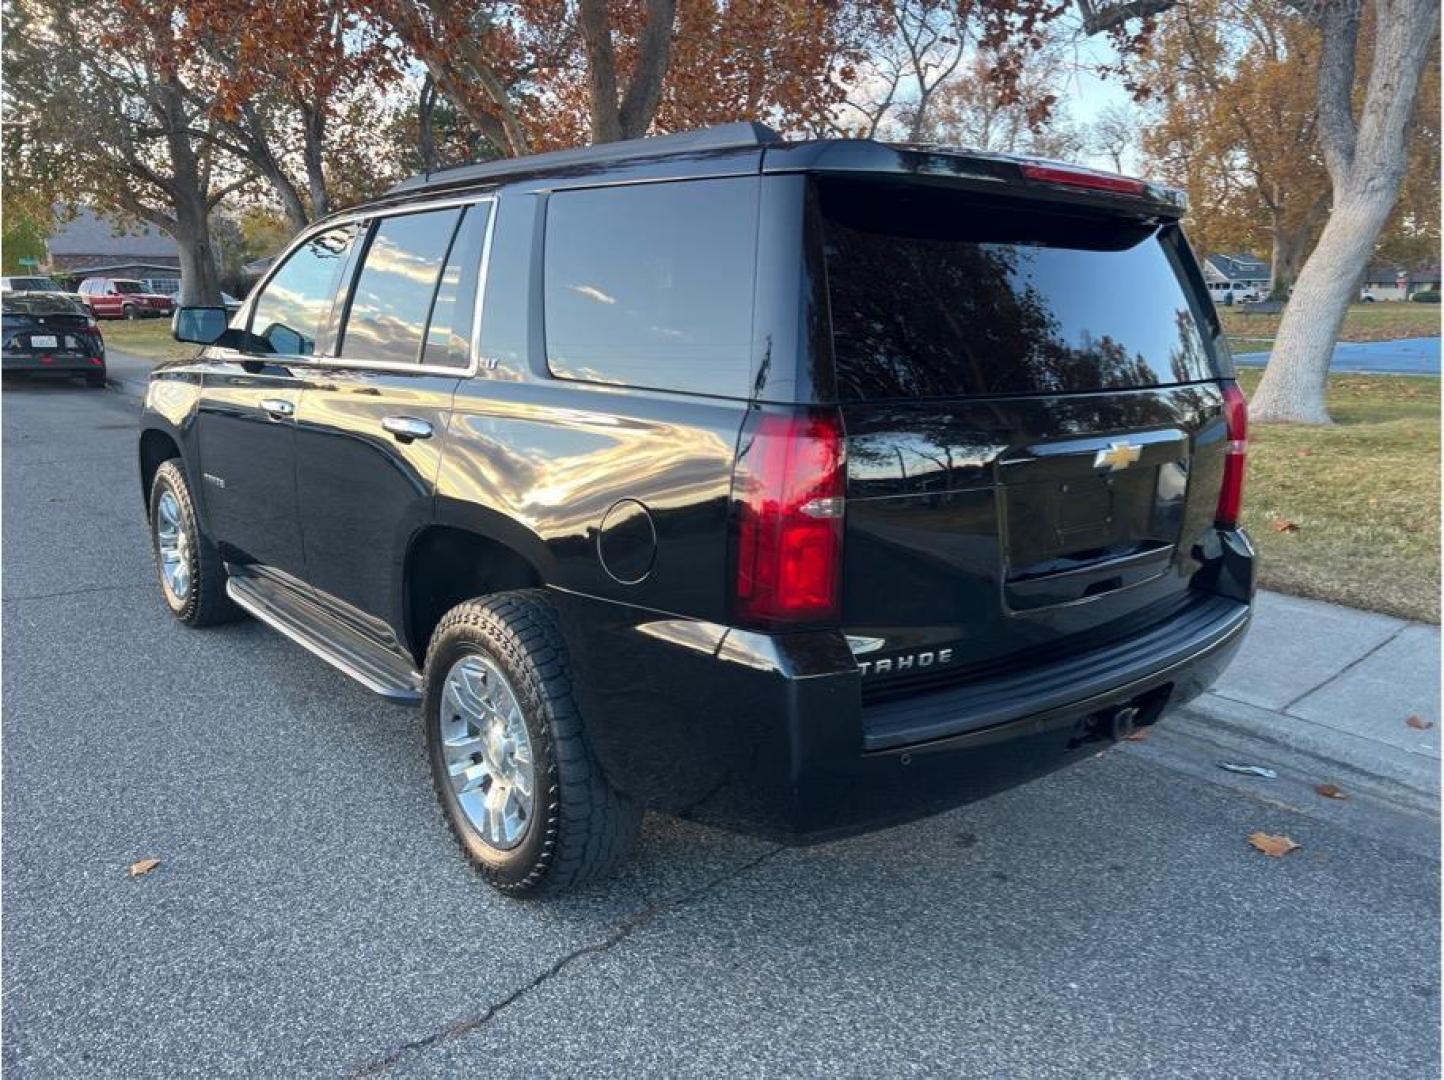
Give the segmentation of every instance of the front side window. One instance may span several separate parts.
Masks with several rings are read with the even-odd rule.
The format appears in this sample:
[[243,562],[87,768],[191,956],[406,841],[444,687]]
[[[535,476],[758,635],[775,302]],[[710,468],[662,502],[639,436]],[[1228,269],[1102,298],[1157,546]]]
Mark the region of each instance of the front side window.
[[546,354],[550,371],[562,378],[727,396],[745,396],[748,388],[758,191],[755,178],[677,182],[558,192],[549,198],[546,212],[544,289]]
[[339,353],[342,357],[394,363],[418,363],[432,303],[461,213],[460,207],[443,210],[384,217],[377,223],[353,290]]
[[338,283],[357,230],[355,223],[333,227],[317,234],[295,249],[266,285],[256,300],[250,325],[251,347],[257,351],[295,356],[308,356],[314,353],[317,339],[329,318]]
[[141,283],[137,281],[127,281],[121,280],[114,283],[115,292],[122,294],[137,294],[142,293],[144,289]]

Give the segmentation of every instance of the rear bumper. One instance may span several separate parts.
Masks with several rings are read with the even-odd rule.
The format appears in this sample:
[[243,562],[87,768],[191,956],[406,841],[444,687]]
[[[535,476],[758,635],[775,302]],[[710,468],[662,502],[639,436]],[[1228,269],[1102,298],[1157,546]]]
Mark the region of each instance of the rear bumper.
[[22,373],[29,374],[53,374],[58,375],[103,374],[107,371],[103,357],[99,364],[93,363],[90,358],[84,357],[56,355],[48,362],[38,356],[7,354],[0,358],[0,369],[6,374]]
[[1222,568],[1189,614],[1122,643],[1039,670],[976,681],[895,703],[864,706],[860,671],[843,635],[835,632],[764,635],[565,594],[557,597],[575,669],[573,683],[593,747],[613,784],[655,809],[790,843],[809,843],[898,823],[987,796],[1054,770],[1099,749],[1096,719],[1135,704],[1145,725],[1196,696],[1217,679],[1234,655],[1250,622],[1253,552],[1240,532],[1223,537]]

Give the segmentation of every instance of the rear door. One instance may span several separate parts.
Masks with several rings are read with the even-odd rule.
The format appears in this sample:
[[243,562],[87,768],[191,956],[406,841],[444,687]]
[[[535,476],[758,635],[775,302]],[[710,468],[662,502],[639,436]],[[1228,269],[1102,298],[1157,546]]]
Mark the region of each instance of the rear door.
[[903,685],[1042,659],[1137,630],[1186,605],[1198,546],[1211,528],[1221,480],[1224,433],[1214,328],[1178,227],[1155,219],[897,185],[887,186],[819,182],[832,321],[836,388],[844,419],[848,474],[843,615],[866,675],[865,686]]
[[346,305],[338,313],[337,344],[325,361],[310,372],[297,415],[297,480],[308,579],[321,601],[387,645],[402,627],[402,563],[412,537],[432,521],[437,473],[455,389],[471,364],[479,277],[492,204],[485,202],[380,216],[370,224]]

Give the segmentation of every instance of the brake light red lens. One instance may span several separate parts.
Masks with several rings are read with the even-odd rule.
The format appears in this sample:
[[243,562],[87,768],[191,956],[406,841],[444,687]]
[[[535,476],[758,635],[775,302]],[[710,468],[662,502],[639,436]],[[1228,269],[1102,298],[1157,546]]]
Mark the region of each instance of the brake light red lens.
[[1033,164],[1022,164],[1021,169],[1025,177],[1041,182],[1134,195],[1144,195],[1147,191],[1147,184],[1141,180],[1083,169]]
[[835,618],[839,613],[845,482],[842,426],[836,411],[817,411],[797,414],[754,413],[743,429],[733,487],[736,504],[736,607],[742,622],[765,627]]
[[1247,451],[1247,401],[1242,391],[1236,383],[1226,383],[1223,389],[1223,413],[1227,428],[1227,441],[1222,484],[1216,514],[1216,522],[1219,526],[1231,528],[1237,525],[1241,514]]

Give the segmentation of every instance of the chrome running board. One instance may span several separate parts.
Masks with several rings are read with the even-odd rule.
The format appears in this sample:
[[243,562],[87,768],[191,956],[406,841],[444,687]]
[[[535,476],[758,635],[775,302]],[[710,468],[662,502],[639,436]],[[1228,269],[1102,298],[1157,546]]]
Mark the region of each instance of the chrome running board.
[[242,609],[375,693],[400,704],[417,705],[421,699],[422,676],[402,657],[346,627],[308,600],[282,585],[258,576],[234,575],[227,580],[226,593]]

